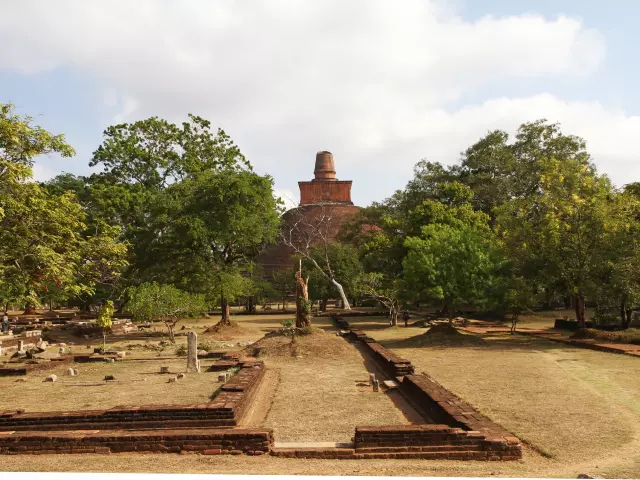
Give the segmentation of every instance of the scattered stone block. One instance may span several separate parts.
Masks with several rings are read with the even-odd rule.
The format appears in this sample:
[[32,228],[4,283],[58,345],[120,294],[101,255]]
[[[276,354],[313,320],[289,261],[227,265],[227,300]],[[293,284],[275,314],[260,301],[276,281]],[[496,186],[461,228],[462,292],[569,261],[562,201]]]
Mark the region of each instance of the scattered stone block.
[[119,351],[115,353],[117,354],[116,355],[120,358],[125,358],[126,356],[126,351]]
[[28,381],[24,378],[19,378],[14,381],[16,382],[24,382]]
[[73,368],[69,368],[67,371],[68,375],[71,376],[75,376],[76,374],[75,370]]
[[168,379],[168,383],[173,383],[177,381],[177,377],[171,377]]
[[196,353],[200,356],[205,356],[209,353],[205,350],[201,350]]
[[179,373],[177,376],[177,379],[184,379],[186,376],[187,375],[183,373]]
[[218,382],[225,383],[227,380],[227,375],[226,373],[222,373],[218,375]]
[[105,381],[114,381],[115,379],[116,378],[112,375],[105,375],[104,378]]
[[392,380],[384,380],[383,383],[385,386],[386,387],[389,389],[397,388],[398,386],[397,382],[396,382]]
[[45,382],[56,382],[57,380],[57,376],[55,374],[51,374],[53,375],[50,375],[45,378]]
[[378,392],[379,390],[379,381],[377,380],[376,379],[373,385],[373,390],[374,392]]
[[160,373],[162,374],[166,374],[170,373],[169,371],[169,367],[167,366],[161,366],[160,369]]
[[375,375],[374,373],[370,373],[369,376],[369,382],[371,386],[373,386],[376,380]]

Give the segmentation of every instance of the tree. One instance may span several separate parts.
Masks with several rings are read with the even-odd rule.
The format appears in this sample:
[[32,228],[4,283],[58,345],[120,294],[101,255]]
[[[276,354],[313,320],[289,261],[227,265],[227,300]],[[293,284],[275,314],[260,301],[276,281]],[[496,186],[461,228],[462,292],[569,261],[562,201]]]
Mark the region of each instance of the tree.
[[339,295],[345,310],[351,310],[342,282],[343,282],[331,260],[331,253],[334,249],[333,244],[337,243],[334,238],[334,232],[340,228],[341,220],[333,214],[331,209],[324,205],[319,206],[314,205],[309,208],[303,206],[291,211],[289,218],[283,222],[280,234],[281,241],[307,262],[335,288]]
[[375,300],[388,309],[389,313],[390,326],[397,326],[398,315],[400,307],[401,298],[404,285],[400,278],[393,279],[387,276],[382,272],[370,272],[364,273],[358,278],[357,283],[356,291],[361,295]]
[[323,272],[315,267],[313,260],[319,265],[329,265],[335,278],[340,278],[340,284],[346,297],[353,296],[356,279],[363,270],[358,258],[358,252],[352,245],[340,243],[337,240],[327,244],[313,245],[309,251],[311,259],[303,259],[304,270],[309,272],[309,294],[311,298],[321,300],[321,310],[325,312],[327,300],[334,294],[339,292]]
[[539,189],[541,177],[540,173],[544,160],[554,158],[561,163],[570,162],[586,167],[590,163],[584,140],[575,136],[563,134],[558,123],[549,123],[544,119],[532,122],[522,124],[517,131],[513,142],[509,143],[509,134],[499,130],[492,131],[462,153],[461,165],[457,168],[458,180],[470,187],[474,194],[473,207],[490,215],[492,222],[495,217],[494,209],[509,201],[534,196]]
[[634,191],[627,186],[623,192],[617,192],[612,198],[608,205],[608,210],[605,215],[603,252],[596,268],[595,293],[598,303],[598,313],[610,311],[619,312],[622,329],[629,328],[632,318],[632,312],[640,303],[640,278],[637,273],[640,269],[640,199]]
[[113,301],[108,300],[100,306],[97,317],[96,324],[103,329],[103,346],[102,348],[103,352],[106,351],[106,343],[107,329],[111,328],[112,324],[112,316],[114,312],[114,308]]
[[161,280],[193,293],[203,293],[209,301],[219,300],[222,310],[221,324],[230,325],[229,304],[233,299],[249,295],[251,290],[251,280],[244,275],[250,268],[250,262],[266,244],[273,242],[277,234],[279,218],[279,203],[272,195],[273,180],[267,176],[260,176],[248,170],[229,169],[206,171],[172,185],[157,194],[157,202],[149,211],[148,226],[137,235],[141,241],[135,249],[138,278],[148,281]]
[[554,158],[540,159],[539,184],[537,194],[511,200],[498,209],[496,230],[504,241],[510,257],[518,260],[524,267],[532,279],[542,286],[560,285],[564,292],[573,295],[577,321],[582,329],[585,323],[585,298],[589,291],[593,293],[597,276],[603,257],[607,213],[613,192],[609,180],[604,176],[598,176],[592,164],[585,165],[582,159],[566,159],[562,161]]
[[288,269],[284,270],[279,270],[273,273],[270,282],[274,289],[278,294],[282,302],[282,310],[286,312],[286,304],[288,296],[295,293],[295,283],[296,285],[295,273],[293,269]]
[[406,286],[416,296],[424,294],[431,298],[441,299],[450,322],[453,318],[456,310],[462,303],[483,302],[496,264],[492,256],[492,240],[489,233],[467,225],[455,226],[444,224],[424,225],[421,237],[410,237],[404,242],[409,251],[403,263]]
[[144,283],[137,287],[131,287],[128,293],[130,298],[126,307],[126,311],[131,314],[136,321],[162,321],[166,325],[171,343],[175,343],[174,330],[179,321],[186,316],[193,316],[205,313],[208,307],[203,294],[190,294],[178,289],[171,285],[162,285],[154,282],[152,283]]

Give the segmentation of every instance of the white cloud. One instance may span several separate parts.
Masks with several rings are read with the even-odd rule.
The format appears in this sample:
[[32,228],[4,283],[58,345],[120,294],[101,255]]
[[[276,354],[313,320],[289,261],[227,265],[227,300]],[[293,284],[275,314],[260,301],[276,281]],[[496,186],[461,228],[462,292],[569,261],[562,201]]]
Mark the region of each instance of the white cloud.
[[107,92],[104,99],[115,123],[156,115],[182,122],[188,112],[204,116],[229,133],[260,172],[272,174],[282,191],[297,201],[297,180],[311,179],[316,150],[333,151],[339,177],[354,179],[353,198],[360,204],[389,195],[406,181],[414,164],[423,157],[450,163],[458,159],[459,152],[492,128],[502,127],[512,133],[520,123],[543,117],[564,122],[564,131],[584,136],[601,169],[624,180],[640,150],[635,140],[640,134],[638,119],[591,102],[568,102],[536,91],[524,98],[499,98],[455,108],[453,103],[497,82],[537,79],[575,81],[596,71],[605,57],[605,42],[598,31],[585,26],[579,19],[561,16],[552,19],[530,14],[503,17],[487,16],[473,22],[462,19],[451,2],[356,0],[236,2],[232,0],[179,2],[149,0],[88,2],[80,0],[64,2],[26,1],[0,4],[0,44],[12,47],[0,49],[0,67],[30,75],[64,66],[94,78]]

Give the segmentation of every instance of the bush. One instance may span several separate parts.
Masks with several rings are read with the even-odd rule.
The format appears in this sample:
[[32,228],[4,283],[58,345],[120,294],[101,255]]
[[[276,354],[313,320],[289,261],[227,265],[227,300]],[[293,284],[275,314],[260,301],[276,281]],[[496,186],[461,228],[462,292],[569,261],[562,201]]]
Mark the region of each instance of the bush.
[[177,347],[175,352],[177,356],[187,356],[187,346],[184,344],[182,344]]
[[593,318],[593,322],[598,325],[605,325],[618,324],[621,322],[619,313],[603,310],[596,310]]
[[215,349],[215,348],[211,343],[207,342],[200,342],[199,344],[198,342],[197,349],[198,351],[203,350],[207,351],[208,352]]

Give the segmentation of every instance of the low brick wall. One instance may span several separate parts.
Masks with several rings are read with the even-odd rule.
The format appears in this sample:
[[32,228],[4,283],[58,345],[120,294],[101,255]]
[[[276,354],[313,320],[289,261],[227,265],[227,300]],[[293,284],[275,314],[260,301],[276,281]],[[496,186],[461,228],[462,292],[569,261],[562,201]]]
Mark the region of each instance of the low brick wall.
[[[372,427],[357,427],[356,431],[353,458],[444,458],[494,460],[514,460],[522,457],[520,440],[477,411],[465,401],[455,395],[426,375],[415,375],[413,365],[407,360],[397,356],[360,330],[351,329],[345,320],[340,319],[336,321],[340,328],[349,330],[351,338],[361,343],[384,369],[399,382],[399,390],[424,418],[431,424]],[[340,458],[347,458],[342,451]]]
[[139,452],[178,453],[185,451],[210,455],[223,454],[234,454],[261,455],[269,452],[273,441],[271,430],[253,429],[235,429],[231,430],[211,429],[188,430],[127,431],[65,432],[18,432],[12,433],[0,432],[0,454],[46,454]]
[[384,369],[387,373],[393,377],[400,377],[412,374],[415,370],[410,361],[399,356],[384,347],[360,330],[351,330],[350,335],[352,339],[359,341],[367,348],[374,358]]
[[215,398],[209,402],[201,405],[164,405],[121,407],[115,407],[111,409],[67,412],[0,412],[0,431],[6,430],[25,431],[48,430],[126,429],[188,427],[216,427],[231,428],[236,427],[243,416],[265,372],[264,364],[260,362],[241,362],[241,371],[222,386]]
[[444,458],[464,460],[516,460],[521,458],[521,449],[518,441],[511,444],[501,439],[487,438],[486,434],[476,431],[468,431],[446,425],[427,425],[388,426],[380,427],[357,427],[354,439],[355,453],[363,455],[363,458]]

